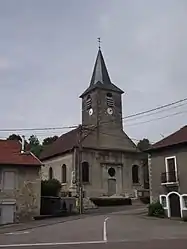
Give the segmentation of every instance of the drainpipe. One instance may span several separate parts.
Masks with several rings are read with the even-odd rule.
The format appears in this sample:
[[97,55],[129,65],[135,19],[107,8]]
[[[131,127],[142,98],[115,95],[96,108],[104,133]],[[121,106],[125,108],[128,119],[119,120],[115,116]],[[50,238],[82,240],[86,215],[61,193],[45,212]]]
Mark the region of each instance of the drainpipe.
[[21,153],[24,153],[25,151],[25,136],[20,137],[22,138],[21,145]]
[[152,175],[151,160],[151,156],[152,155],[148,154],[148,162],[149,176],[149,184],[150,198],[150,203],[154,202],[153,201],[153,197],[152,186]]

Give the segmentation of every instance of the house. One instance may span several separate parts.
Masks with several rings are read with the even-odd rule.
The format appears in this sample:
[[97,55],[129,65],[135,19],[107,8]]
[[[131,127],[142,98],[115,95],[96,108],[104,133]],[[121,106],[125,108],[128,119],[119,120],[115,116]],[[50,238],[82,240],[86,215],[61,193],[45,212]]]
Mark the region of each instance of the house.
[[[137,196],[137,191],[143,188],[144,179],[143,174],[142,155],[133,142],[123,130],[122,105],[122,95],[124,92],[118,87],[112,83],[106,66],[104,60],[101,50],[99,48],[90,83],[88,87],[80,97],[82,101],[82,125],[61,136],[53,143],[44,149],[41,155],[40,160],[46,165],[42,169],[42,179],[57,178],[62,184],[62,191],[69,191],[75,196],[77,192],[77,184],[82,178],[84,195],[88,197],[96,197],[105,195],[110,196],[114,195],[133,196]],[[81,167],[78,166],[81,160]]]
[[33,216],[40,214],[40,202],[41,182],[40,178],[41,164],[40,160],[35,157],[32,153],[23,151],[22,148],[23,147],[19,141],[4,140],[0,140],[0,224],[19,222],[27,220],[32,219]]
[[184,127],[172,134],[158,142],[154,144],[150,150],[148,150],[149,156],[149,165],[150,187],[150,193],[151,203],[159,199],[164,208],[168,217],[185,217],[187,214],[187,182],[186,178],[187,174],[187,126]]

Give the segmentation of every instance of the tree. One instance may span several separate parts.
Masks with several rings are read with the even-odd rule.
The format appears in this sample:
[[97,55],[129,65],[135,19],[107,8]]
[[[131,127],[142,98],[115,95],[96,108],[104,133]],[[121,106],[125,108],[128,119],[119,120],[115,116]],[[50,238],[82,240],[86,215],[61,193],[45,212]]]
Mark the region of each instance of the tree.
[[39,138],[38,140],[37,136],[33,135],[31,135],[29,139],[28,138],[29,142],[28,147],[31,152],[36,156],[39,157],[41,152],[42,152],[42,145],[40,143]]
[[46,180],[42,181],[41,186],[41,196],[58,196],[61,189],[61,183],[56,179],[48,179],[50,180]]
[[20,135],[15,134],[11,134],[7,139],[7,140],[11,140],[22,141],[22,139]]
[[144,138],[145,139],[140,140],[137,145],[137,146],[140,151],[144,151],[150,148],[151,145],[148,139]]
[[58,139],[58,135],[57,137],[56,135],[52,137],[48,137],[43,140],[42,144],[43,146],[51,144]]

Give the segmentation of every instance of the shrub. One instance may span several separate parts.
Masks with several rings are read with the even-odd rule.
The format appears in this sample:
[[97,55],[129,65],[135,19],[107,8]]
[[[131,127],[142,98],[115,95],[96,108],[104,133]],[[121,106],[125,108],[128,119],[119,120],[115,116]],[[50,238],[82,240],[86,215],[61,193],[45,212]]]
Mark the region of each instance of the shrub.
[[111,197],[105,198],[100,197],[96,198],[90,198],[91,201],[97,206],[111,206],[126,205],[132,205],[132,202],[130,198],[109,198]]
[[51,180],[46,180],[42,181],[41,186],[41,195],[44,196],[58,196],[61,189],[61,183],[56,179],[49,179]]
[[153,203],[150,204],[148,208],[148,215],[151,216],[163,218],[165,217],[165,212],[163,207],[159,202],[158,200],[157,202]]

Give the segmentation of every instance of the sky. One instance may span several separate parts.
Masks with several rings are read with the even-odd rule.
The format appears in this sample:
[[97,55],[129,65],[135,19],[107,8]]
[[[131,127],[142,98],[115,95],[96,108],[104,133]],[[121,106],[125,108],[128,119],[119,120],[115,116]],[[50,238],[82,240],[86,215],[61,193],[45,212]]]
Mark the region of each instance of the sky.
[[[89,84],[98,48],[97,37],[101,37],[101,46],[104,57],[112,82],[124,90],[123,101],[123,116],[143,111],[187,97],[187,72],[186,68],[187,52],[187,31],[186,27],[187,19],[187,0],[98,0],[91,1],[83,0],[0,0],[0,111],[1,117],[0,130],[4,129],[56,127],[76,125],[81,122],[81,101],[79,97]],[[159,140],[187,124],[187,109],[186,104],[154,115],[139,117],[124,122],[124,131],[132,138],[136,140],[147,138],[152,142]],[[0,138],[4,138],[13,133],[17,133],[28,136],[34,134],[42,138],[52,135],[58,135],[67,131],[67,129],[52,131],[42,131],[0,132]]]

